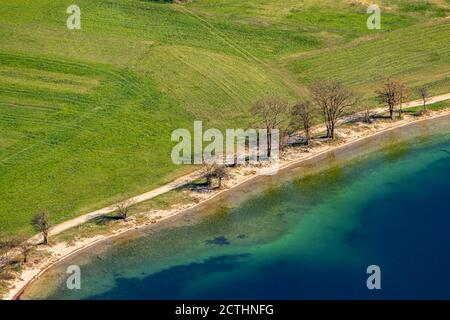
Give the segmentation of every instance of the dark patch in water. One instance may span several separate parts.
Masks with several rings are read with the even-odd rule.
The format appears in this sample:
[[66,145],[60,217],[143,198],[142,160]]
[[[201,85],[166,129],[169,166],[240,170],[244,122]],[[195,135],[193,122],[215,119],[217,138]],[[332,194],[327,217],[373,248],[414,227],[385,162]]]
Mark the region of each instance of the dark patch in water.
[[148,276],[143,279],[121,277],[116,279],[116,286],[113,288],[101,294],[88,297],[89,300],[120,299],[134,299],[138,300],[147,299],[183,299],[188,298],[183,295],[183,288],[191,282],[197,279],[202,278],[206,275],[238,269],[251,256],[248,254],[233,255],[214,257],[200,263],[194,263],[174,266],[154,274]]
[[241,234],[236,237],[239,239],[246,239],[247,237],[247,235],[243,234]]
[[360,231],[362,230],[355,229],[348,232],[344,235],[344,240],[347,245],[351,246],[360,245],[362,242],[367,241],[367,237]]
[[211,240],[207,240],[206,239],[205,244],[210,245],[230,245],[230,243],[226,237],[222,236],[218,236]]

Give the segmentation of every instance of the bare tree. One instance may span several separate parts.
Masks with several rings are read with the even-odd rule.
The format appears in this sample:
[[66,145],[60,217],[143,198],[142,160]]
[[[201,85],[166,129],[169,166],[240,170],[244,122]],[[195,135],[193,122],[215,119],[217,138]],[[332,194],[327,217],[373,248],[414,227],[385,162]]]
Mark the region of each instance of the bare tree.
[[0,271],[2,271],[5,267],[8,264],[9,260],[8,254],[11,247],[10,242],[6,237],[4,234],[0,234]]
[[309,146],[310,139],[310,135],[313,117],[313,109],[312,104],[308,101],[299,101],[293,106],[291,114],[292,118],[293,125],[295,129],[302,128],[305,134],[305,144]]
[[220,189],[222,186],[222,179],[224,179],[228,178],[228,173],[226,169],[225,165],[217,165],[215,169],[214,175],[218,180],[218,188]]
[[279,150],[284,150],[288,145],[289,147],[289,140],[291,136],[294,132],[290,126],[283,126],[283,127],[279,129]]
[[372,123],[372,119],[371,110],[369,106],[367,106],[369,105],[365,106],[363,114],[363,120],[364,122],[369,124]]
[[408,88],[403,82],[399,81],[398,84],[399,107],[398,111],[400,120],[402,118],[403,108],[403,103],[407,100],[409,92],[409,90]]
[[314,83],[311,91],[314,102],[321,108],[327,128],[327,137],[335,140],[335,129],[338,118],[342,116],[345,110],[356,105],[358,100],[352,91],[338,82],[331,80],[327,80]]
[[389,78],[383,83],[381,88],[375,92],[376,93],[381,103],[386,104],[389,109],[390,118],[393,119],[393,115],[395,108],[396,104],[402,104],[405,98],[406,94],[406,86],[400,81]]
[[50,221],[50,217],[48,211],[45,210],[35,215],[32,220],[32,225],[43,234],[43,244],[48,244],[48,238],[49,230],[51,226]]
[[423,108],[425,111],[427,110],[426,105],[429,99],[429,94],[428,89],[424,86],[422,86],[417,89],[417,93],[418,93],[423,102]]
[[15,237],[10,240],[11,248],[14,248],[18,250],[22,256],[22,262],[27,264],[29,255],[33,248],[32,242],[31,244],[26,237]]
[[23,258],[22,262],[27,264],[29,255],[33,248],[33,246],[29,243],[27,241],[23,241],[19,246]]
[[210,163],[204,162],[201,170],[201,174],[206,180],[206,184],[209,186],[213,185],[212,184],[212,178],[213,180],[216,164],[217,163]]
[[210,163],[206,163],[206,161],[203,165],[202,171],[202,175],[206,180],[206,184],[210,187],[212,184],[212,179],[214,178],[218,179],[218,187],[221,188],[222,184],[222,180],[227,178],[228,177],[228,173],[225,165],[221,165],[216,163],[217,162]]
[[119,219],[126,219],[128,216],[129,211],[134,202],[132,199],[127,199],[120,202],[115,206],[118,216]]
[[267,156],[270,157],[271,155],[272,137],[272,130],[276,129],[283,130],[280,126],[284,126],[287,120],[289,111],[289,106],[288,102],[283,99],[276,97],[271,97],[269,98],[261,99],[254,104],[252,108],[252,112],[259,118],[259,122],[264,126],[267,131]]

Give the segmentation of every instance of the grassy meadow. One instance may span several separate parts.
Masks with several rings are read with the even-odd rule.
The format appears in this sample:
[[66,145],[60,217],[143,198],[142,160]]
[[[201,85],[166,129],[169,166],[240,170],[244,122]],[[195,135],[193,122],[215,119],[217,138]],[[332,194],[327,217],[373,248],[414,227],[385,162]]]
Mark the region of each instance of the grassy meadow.
[[362,94],[369,102],[373,102],[373,90],[384,77],[393,75],[404,80],[412,88],[427,83],[432,94],[448,93],[450,85],[450,2],[442,0],[414,1],[374,1],[382,7],[382,30],[366,29],[366,6],[363,1],[329,0],[195,0],[186,4],[174,4],[167,1],[131,0],[76,0],[81,10],[81,30],[68,30],[66,8],[75,2],[66,0],[0,0],[0,186],[0,232],[7,234],[34,234],[29,222],[33,214],[45,208],[49,210],[54,224],[159,186],[193,169],[172,164],[169,154],[174,144],[170,140],[172,129],[191,128],[194,120],[202,120],[205,127],[230,128],[245,127],[251,120],[250,107],[255,100],[266,95],[280,95],[292,101],[304,95],[309,84],[316,79],[333,78],[342,81]]

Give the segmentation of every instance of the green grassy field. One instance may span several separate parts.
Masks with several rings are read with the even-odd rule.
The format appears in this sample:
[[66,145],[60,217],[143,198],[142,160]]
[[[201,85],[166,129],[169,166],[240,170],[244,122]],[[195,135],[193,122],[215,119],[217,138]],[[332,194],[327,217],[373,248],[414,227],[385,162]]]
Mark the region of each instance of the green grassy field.
[[362,1],[304,0],[196,0],[184,5],[142,0],[79,0],[75,3],[81,8],[81,30],[67,30],[65,9],[74,1],[58,0],[0,0],[0,207],[0,232],[33,234],[29,221],[35,212],[47,207],[55,224],[106,205],[119,199],[152,189],[192,169],[173,165],[170,159],[172,130],[181,127],[190,128],[194,120],[203,120],[206,126],[222,128],[246,126],[252,117],[248,109],[254,101],[264,95],[281,95],[292,101],[305,93],[310,82],[319,78],[336,78],[358,90],[370,101],[374,87],[384,76],[393,75],[404,79],[412,87],[429,83],[433,94],[446,93],[450,86],[450,38],[450,1],[375,1],[382,6],[382,29],[375,31],[366,29],[366,8]]

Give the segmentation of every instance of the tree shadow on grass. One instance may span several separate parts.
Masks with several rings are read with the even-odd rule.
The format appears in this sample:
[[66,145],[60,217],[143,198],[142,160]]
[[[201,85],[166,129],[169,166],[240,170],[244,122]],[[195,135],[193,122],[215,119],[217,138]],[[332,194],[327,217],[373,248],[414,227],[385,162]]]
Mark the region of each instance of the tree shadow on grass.
[[371,118],[374,119],[390,119],[392,118],[388,115],[372,115]]

